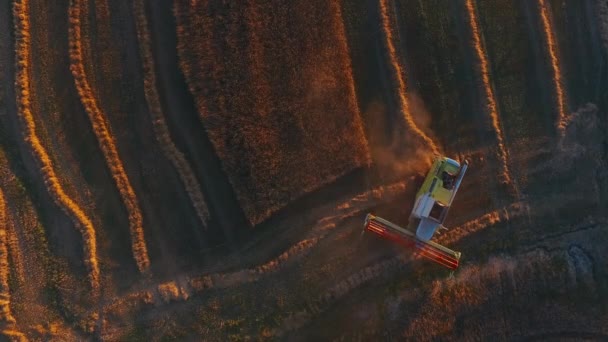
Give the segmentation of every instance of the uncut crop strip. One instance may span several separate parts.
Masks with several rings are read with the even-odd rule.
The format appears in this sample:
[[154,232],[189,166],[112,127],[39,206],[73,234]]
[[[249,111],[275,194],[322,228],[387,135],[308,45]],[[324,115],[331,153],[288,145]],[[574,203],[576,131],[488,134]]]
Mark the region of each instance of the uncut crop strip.
[[564,135],[567,122],[566,115],[566,102],[561,73],[560,65],[558,57],[557,44],[554,35],[548,6],[545,0],[538,0],[539,9],[543,31],[545,35],[553,75],[552,76],[553,81],[557,98],[557,106],[558,112],[557,129],[561,136]]
[[393,40],[394,40],[390,24],[389,12],[387,8],[387,0],[379,0],[380,10],[380,15],[388,52],[389,62],[390,66],[393,70],[394,77],[396,78],[398,87],[398,96],[400,109],[402,113],[402,117],[405,122],[405,126],[411,130],[424,141],[434,154],[439,154],[438,148],[432,139],[428,136],[418,127],[414,121],[410,111],[407,95],[407,87],[404,78],[404,72],[398,60],[396,51]]
[[506,150],[503,133],[501,126],[495,95],[491,84],[489,72],[489,65],[483,45],[475,7],[472,0],[466,0],[466,8],[469,18],[469,23],[473,39],[474,49],[479,60],[479,66],[485,95],[487,103],[487,108],[491,117],[492,125],[497,137],[499,157],[501,160],[503,170],[502,175],[507,183],[512,183],[508,163],[508,154]]
[[84,64],[82,40],[81,11],[83,0],[71,0],[69,10],[69,45],[70,67],[79,96],[91,123],[101,149],[128,213],[129,224],[133,256],[140,272],[147,272],[150,263],[144,238],[143,219],[136,196],[125,171],[108,124],[103,113],[98,104],[93,91],[88,81]]
[[133,4],[133,8],[135,16],[137,33],[139,42],[140,53],[143,65],[144,81],[144,91],[148,104],[155,135],[165,156],[169,159],[177,171],[184,185],[199,219],[202,225],[206,228],[209,217],[209,211],[204,197],[201,191],[201,187],[192,169],[181,151],[174,144],[162,110],[158,92],[156,87],[155,66],[151,48],[150,34],[145,12],[145,4],[143,0],[135,0]]
[[92,290],[95,295],[99,288],[99,269],[97,259],[97,249],[95,231],[93,224],[76,202],[66,194],[58,179],[49,156],[36,133],[36,126],[31,106],[30,89],[30,64],[31,44],[29,14],[29,0],[19,0],[14,2],[13,12],[15,36],[16,62],[16,83],[15,81],[18,114],[23,127],[24,138],[41,170],[46,188],[53,200],[65,213],[72,221],[81,234],[83,240],[84,260]]

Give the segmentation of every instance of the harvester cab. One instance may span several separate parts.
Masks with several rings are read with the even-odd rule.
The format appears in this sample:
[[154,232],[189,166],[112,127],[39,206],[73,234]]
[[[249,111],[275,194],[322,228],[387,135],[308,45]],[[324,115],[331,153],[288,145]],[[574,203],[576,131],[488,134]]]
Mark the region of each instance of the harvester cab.
[[450,207],[459,188],[468,166],[468,161],[464,161],[462,165],[452,159],[445,157],[436,157],[421,187],[417,193],[415,203],[410,215],[408,227],[404,228],[372,214],[368,214],[365,220],[364,231],[370,231],[404,246],[414,248],[417,253],[442,265],[451,269],[457,269],[461,254],[430,240],[438,229],[447,229],[443,225]]

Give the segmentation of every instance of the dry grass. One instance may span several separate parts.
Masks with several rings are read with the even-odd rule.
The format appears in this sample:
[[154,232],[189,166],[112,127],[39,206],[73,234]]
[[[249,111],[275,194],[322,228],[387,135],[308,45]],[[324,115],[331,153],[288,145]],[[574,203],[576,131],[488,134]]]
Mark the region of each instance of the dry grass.
[[70,218],[82,235],[85,258],[84,262],[89,275],[89,279],[94,295],[99,289],[99,269],[97,259],[97,249],[94,225],[77,203],[66,194],[55,172],[50,158],[36,133],[36,127],[31,107],[30,88],[30,56],[31,46],[29,12],[29,0],[15,1],[13,9],[16,52],[16,80],[15,84],[18,109],[18,113],[23,126],[23,132],[24,138],[40,168],[47,190],[55,202]]
[[144,90],[150,114],[152,118],[152,122],[155,135],[165,156],[169,159],[177,171],[184,185],[199,219],[205,228],[209,217],[209,211],[204,196],[201,191],[201,187],[192,169],[183,154],[175,145],[171,137],[162,109],[158,92],[156,86],[155,62],[152,54],[150,36],[145,10],[145,2],[142,0],[135,0],[133,4],[141,59],[143,64],[144,84]]
[[150,264],[144,238],[143,219],[136,196],[128,178],[117,150],[115,142],[105,117],[97,102],[94,92],[88,81],[84,63],[81,20],[81,9],[83,5],[83,0],[74,0],[70,2],[69,17],[70,67],[80,99],[88,115],[98,142],[110,171],[118,189],[128,214],[133,255],[140,272],[146,272]]
[[490,78],[489,62],[487,56],[482,40],[482,34],[480,29],[475,6],[472,0],[466,0],[466,8],[468,15],[468,20],[472,34],[473,46],[479,62],[480,73],[488,112],[489,112],[492,122],[492,126],[496,134],[499,156],[502,166],[502,176],[505,182],[513,184],[509,168],[508,155],[503,132],[498,111],[498,107]]
[[282,1],[253,1],[236,5],[232,3],[213,5],[206,1],[192,2],[180,0],[175,3],[174,10],[177,21],[178,49],[180,63],[206,131],[218,154],[243,210],[252,224],[259,223],[291,201],[330,182],[356,168],[369,163],[369,153],[356,100],[349,57],[339,8],[334,2],[301,0],[288,4]]
[[558,120],[557,125],[557,129],[561,136],[565,135],[565,130],[567,122],[566,113],[566,102],[561,73],[561,69],[558,54],[556,40],[554,36],[552,24],[549,15],[549,10],[547,2],[544,0],[538,0],[539,8],[543,31],[544,32],[553,74],[552,77],[557,97]]
[[437,146],[434,141],[421,130],[414,121],[410,108],[409,101],[407,95],[407,86],[405,80],[404,71],[398,60],[397,54],[394,43],[394,38],[392,33],[390,15],[389,17],[388,2],[390,0],[380,0],[379,3],[381,23],[384,35],[386,40],[386,44],[389,60],[389,64],[392,68],[393,76],[396,80],[398,92],[398,98],[400,110],[402,114],[403,124],[404,128],[410,130],[424,141],[425,147],[431,150],[433,154],[440,154]]

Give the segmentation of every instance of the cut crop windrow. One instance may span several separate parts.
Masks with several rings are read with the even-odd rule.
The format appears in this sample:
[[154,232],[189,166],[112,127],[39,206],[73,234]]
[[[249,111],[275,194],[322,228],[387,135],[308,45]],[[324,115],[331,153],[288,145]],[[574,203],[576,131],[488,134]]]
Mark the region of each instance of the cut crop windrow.
[[15,40],[16,62],[15,61],[16,78],[15,82],[18,114],[23,127],[23,137],[41,170],[46,188],[54,202],[62,209],[82,235],[84,254],[84,260],[93,292],[96,295],[99,288],[99,269],[97,259],[97,251],[95,231],[93,224],[76,202],[66,194],[56,174],[49,156],[36,133],[36,126],[32,110],[30,87],[31,38],[30,33],[29,0],[24,0],[14,1],[13,13]]
[[398,60],[397,54],[393,40],[394,40],[393,34],[391,28],[391,22],[387,5],[388,0],[379,0],[381,22],[384,33],[390,65],[397,82],[398,90],[398,97],[399,105],[404,121],[405,127],[411,130],[423,140],[434,154],[440,154],[437,146],[432,139],[423,132],[416,124],[413,119],[409,106],[407,95],[407,86],[404,77],[404,71]]
[[149,268],[149,259],[144,238],[143,219],[136,196],[125,171],[108,124],[103,113],[98,104],[93,90],[86,76],[83,54],[81,18],[81,10],[84,0],[71,0],[69,10],[69,45],[70,67],[80,99],[90,120],[98,142],[128,213],[131,238],[132,250],[139,271],[143,273]]
[[12,315],[10,307],[10,292],[8,280],[9,274],[7,239],[8,224],[6,212],[6,205],[4,195],[0,188],[0,322],[4,323],[13,324],[16,322]]
[[148,28],[148,24],[145,12],[145,2],[142,0],[137,0],[133,3],[140,53],[143,65],[144,83],[144,90],[151,117],[155,135],[165,156],[169,159],[177,171],[184,185],[199,219],[203,227],[206,228],[209,217],[209,211],[199,183],[191,167],[182,152],[177,148],[172,139],[162,109],[158,92],[156,86],[155,65],[151,47],[150,33]]
[[554,85],[557,98],[557,106],[558,114],[557,127],[560,137],[564,135],[567,122],[566,113],[566,104],[565,93],[563,88],[563,84],[560,65],[558,55],[558,51],[556,40],[554,36],[552,24],[550,18],[549,9],[545,0],[538,0],[539,8],[543,31],[545,35],[546,42],[551,64],[552,74],[553,72],[552,78]]
[[501,161],[503,170],[502,175],[504,179],[507,183],[512,183],[508,162],[508,155],[505,144],[503,132],[501,126],[497,105],[493,88],[490,79],[489,63],[484,49],[480,30],[475,7],[472,0],[466,0],[466,8],[469,18],[469,23],[472,35],[474,49],[478,59],[481,77],[483,85],[484,94],[487,102],[487,107],[492,121],[492,125],[495,132],[498,144],[498,151]]

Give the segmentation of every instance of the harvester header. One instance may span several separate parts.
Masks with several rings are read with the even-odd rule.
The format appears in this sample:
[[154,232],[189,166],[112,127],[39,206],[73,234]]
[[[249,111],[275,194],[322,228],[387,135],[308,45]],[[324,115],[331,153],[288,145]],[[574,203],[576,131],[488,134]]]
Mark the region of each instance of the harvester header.
[[443,225],[450,207],[459,188],[468,166],[468,161],[464,161],[462,165],[452,159],[445,157],[436,157],[421,187],[417,193],[415,203],[410,215],[408,227],[404,228],[377,216],[368,213],[364,225],[364,231],[370,231],[384,238],[395,242],[405,247],[414,248],[417,253],[446,267],[452,269],[458,268],[461,254],[430,240],[438,229],[447,229]]

